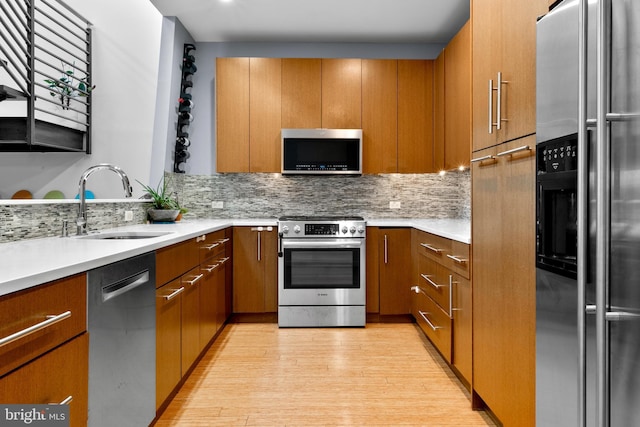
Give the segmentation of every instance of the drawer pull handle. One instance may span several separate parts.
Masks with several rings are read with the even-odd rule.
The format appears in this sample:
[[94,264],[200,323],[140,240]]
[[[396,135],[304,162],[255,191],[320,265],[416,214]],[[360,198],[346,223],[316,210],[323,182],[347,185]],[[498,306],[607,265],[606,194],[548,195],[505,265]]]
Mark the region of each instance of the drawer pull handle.
[[457,256],[447,254],[446,256],[451,259],[455,262],[461,264],[465,264],[469,261],[467,259],[461,258]]
[[438,254],[440,254],[443,250],[430,245],[426,243],[420,243],[420,245]]
[[206,267],[201,267],[201,270],[203,270],[207,272],[207,273],[211,273],[218,265],[219,264],[214,264]]
[[31,334],[44,329],[54,324],[71,317],[71,311],[67,311],[58,315],[47,315],[45,320],[41,322],[17,332],[1,339],[0,340],[0,347],[7,345],[17,340],[27,336]]
[[222,238],[224,239],[220,239],[219,242],[220,244],[224,244],[228,242],[229,240],[230,242],[230,238]]
[[221,244],[220,242],[216,242],[211,244],[203,246],[203,248],[209,251],[213,249]]
[[508,150],[498,153],[497,154],[498,157],[514,154],[523,151],[528,151],[530,150],[530,146],[526,145],[524,146],[523,146]]
[[196,276],[191,280],[183,280],[183,281],[191,286],[195,285],[203,276],[203,274],[200,274]]
[[426,312],[418,311],[419,313],[433,331],[438,331],[436,330],[441,329],[444,327],[434,325],[428,318],[427,315],[431,313]]
[[49,403],[49,405],[69,405],[73,400],[73,396],[69,395],[71,396],[69,396],[60,402],[58,403]]
[[421,293],[425,294],[426,295],[425,291],[420,286],[416,285],[411,287],[411,290],[418,294]]
[[416,285],[414,286],[412,286],[411,289],[413,291],[417,294],[421,293],[425,295],[427,295],[427,294],[420,286]]
[[163,296],[163,298],[167,301],[171,300],[172,299],[184,291],[185,288],[184,287],[180,287],[180,288],[175,290],[171,293],[167,295]]
[[432,286],[437,289],[439,289],[446,286],[447,285],[440,285],[431,280],[430,276],[424,274],[420,274],[422,278],[426,281]]
[[473,163],[482,162],[487,160],[491,160],[495,159],[495,157],[491,155],[488,155],[484,156],[472,159],[471,160],[470,162]]

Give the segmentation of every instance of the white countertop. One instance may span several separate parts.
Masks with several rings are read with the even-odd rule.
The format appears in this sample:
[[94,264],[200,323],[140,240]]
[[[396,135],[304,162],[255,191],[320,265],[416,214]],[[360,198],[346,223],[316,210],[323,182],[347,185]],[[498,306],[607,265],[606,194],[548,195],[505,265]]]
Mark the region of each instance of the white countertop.
[[[146,239],[114,240],[85,239],[76,237],[62,238],[55,237],[26,240],[0,244],[0,296],[75,274],[161,248],[200,235],[232,226],[277,226],[277,220],[272,218],[265,219],[193,220],[183,220],[174,224],[136,225],[101,231],[104,233],[112,231],[165,231],[169,234]],[[379,219],[367,220],[367,226],[392,227],[412,227],[465,243],[470,243],[470,222],[466,220]]]
[[471,244],[471,228],[470,220],[454,219],[372,219],[367,221],[367,226],[388,227],[410,227],[464,243]]

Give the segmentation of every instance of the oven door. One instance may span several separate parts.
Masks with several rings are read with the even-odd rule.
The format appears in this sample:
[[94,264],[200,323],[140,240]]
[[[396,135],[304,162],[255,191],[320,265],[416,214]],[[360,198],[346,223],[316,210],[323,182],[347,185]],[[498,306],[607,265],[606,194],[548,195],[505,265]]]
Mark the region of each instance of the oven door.
[[366,304],[365,279],[365,239],[282,239],[282,246],[283,256],[279,258],[278,278],[279,306],[356,305],[362,305]]

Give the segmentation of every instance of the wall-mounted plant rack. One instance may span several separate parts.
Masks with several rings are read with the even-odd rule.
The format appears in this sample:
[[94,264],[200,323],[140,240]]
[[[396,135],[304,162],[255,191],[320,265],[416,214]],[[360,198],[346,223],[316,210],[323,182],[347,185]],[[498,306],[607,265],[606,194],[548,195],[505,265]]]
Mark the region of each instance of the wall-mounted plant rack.
[[190,155],[187,148],[190,146],[189,131],[189,126],[193,119],[192,109],[194,105],[192,98],[191,89],[193,85],[193,75],[197,70],[195,63],[195,57],[191,54],[195,47],[193,44],[184,44],[183,51],[181,80],[180,87],[180,96],[178,100],[177,115],[177,127],[176,140],[174,152],[174,165],[173,169],[174,173],[186,173],[182,165],[186,163]]
[[91,23],[61,0],[1,0],[0,5],[0,100],[3,104],[0,116],[0,151],[56,151],[91,152],[91,92],[92,88],[91,69]]

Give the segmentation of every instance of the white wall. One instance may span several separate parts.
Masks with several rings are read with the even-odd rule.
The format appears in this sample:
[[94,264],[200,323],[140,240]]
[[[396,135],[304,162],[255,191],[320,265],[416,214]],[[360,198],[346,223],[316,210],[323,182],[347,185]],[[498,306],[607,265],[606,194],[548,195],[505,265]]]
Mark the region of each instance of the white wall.
[[[66,153],[0,153],[0,198],[8,198],[17,190],[26,189],[32,192],[35,198],[41,198],[49,191],[55,189],[63,191],[68,198],[73,198],[77,192],[78,181],[85,168],[98,163],[112,163],[121,167],[130,176],[136,197],[143,193],[136,181],[149,182],[157,88],[162,16],[148,0],[66,0],[67,4],[93,23],[93,82],[96,86],[93,96],[92,154]],[[100,198],[120,198],[124,196],[121,184],[116,175],[106,171],[100,171],[90,177],[87,186]]]

